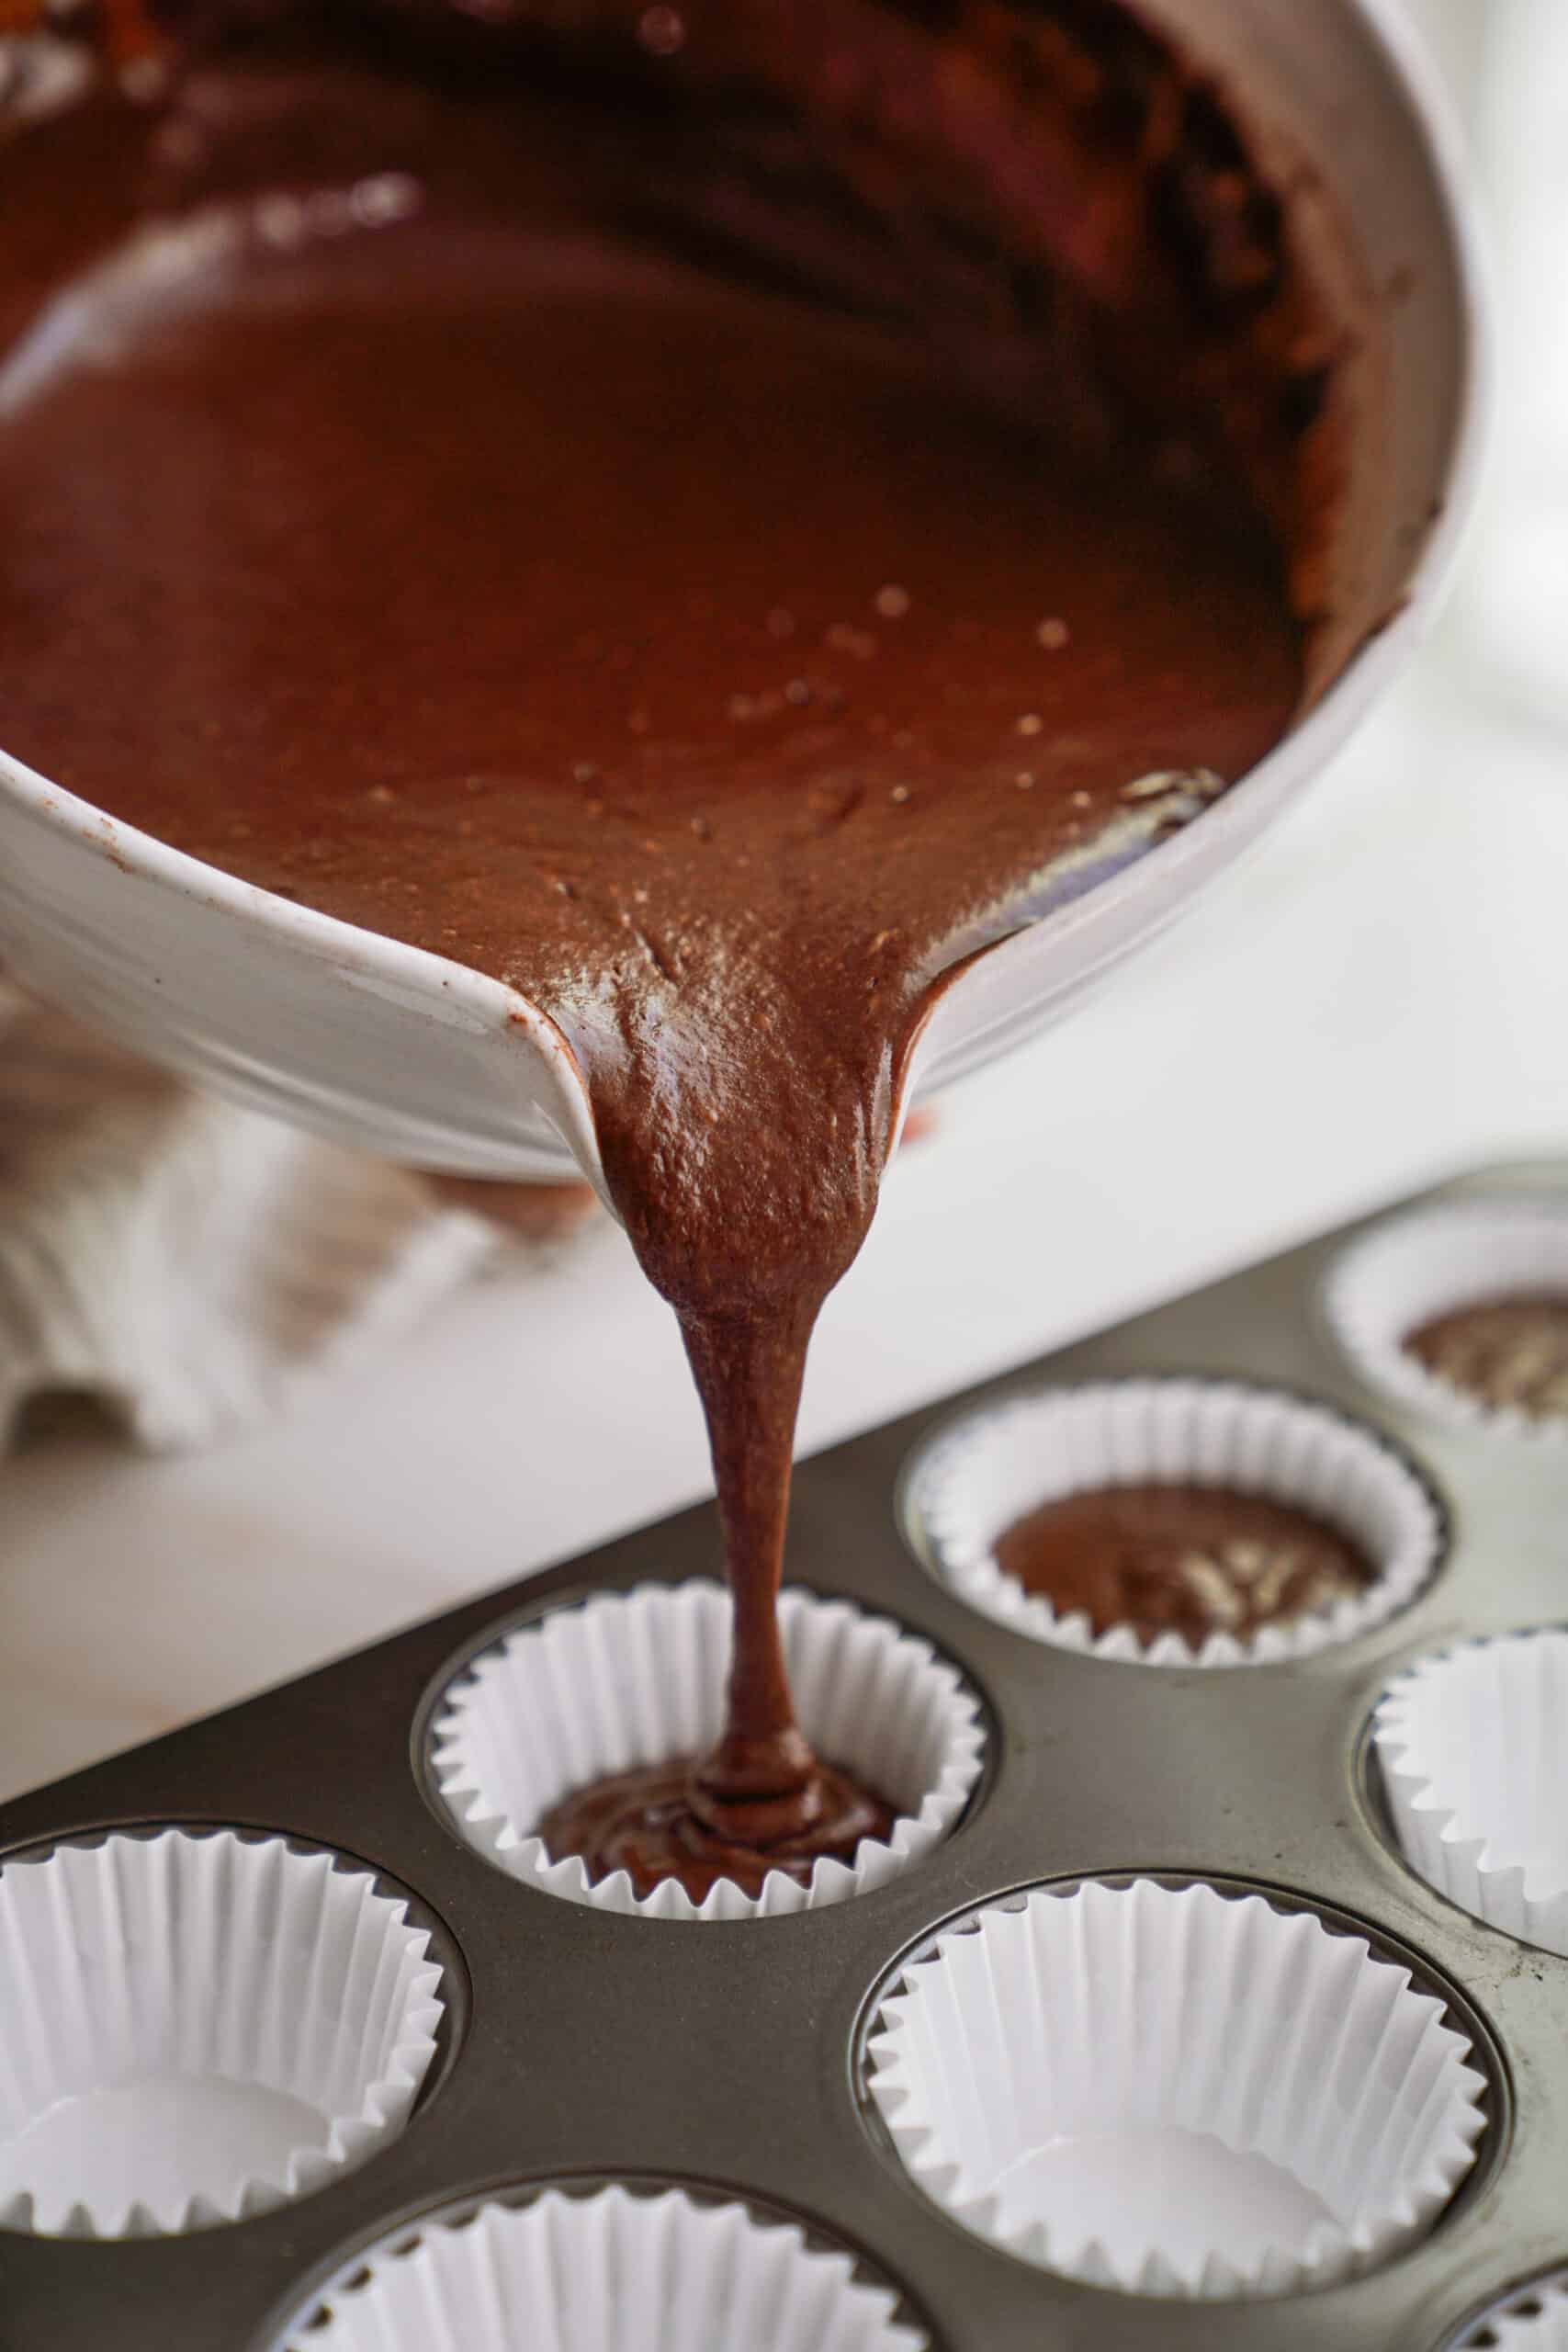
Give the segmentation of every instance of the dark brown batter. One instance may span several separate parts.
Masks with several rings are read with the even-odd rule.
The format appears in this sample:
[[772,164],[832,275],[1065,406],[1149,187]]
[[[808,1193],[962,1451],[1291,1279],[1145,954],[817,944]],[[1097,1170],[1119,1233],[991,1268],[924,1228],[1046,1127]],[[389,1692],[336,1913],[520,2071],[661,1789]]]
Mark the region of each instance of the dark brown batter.
[[1168,1632],[1179,1634],[1196,1649],[1210,1634],[1224,1632],[1243,1640],[1269,1624],[1288,1624],[1363,1589],[1374,1573],[1369,1561],[1339,1532],[1296,1508],[1228,1489],[1153,1484],[1089,1490],[1050,1501],[1007,1530],[994,1547],[998,1565],[1032,1594],[1047,1599],[1057,1616],[1086,1612],[1097,1635],[1129,1625],[1145,1644]]
[[677,1876],[689,1898],[699,1905],[719,1881],[731,1881],[751,1898],[761,1895],[767,1874],[775,1870],[806,1885],[818,1860],[828,1857],[851,1865],[863,1838],[888,1838],[896,1817],[893,1808],[820,1759],[815,1772],[822,1792],[820,1819],[786,1832],[760,1850],[760,1840],[743,1837],[726,1838],[722,1825],[711,1828],[694,1815],[689,1801],[690,1779],[701,1759],[683,1756],[599,1781],[558,1802],[536,1826],[553,1861],[575,1855],[585,1859],[593,1883],[619,1869],[628,1871],[636,1896],[643,1900],[666,1878]]
[[[882,45],[852,140],[689,108],[731,69],[696,39],[653,40],[647,10],[604,89],[535,56],[515,80],[443,63],[429,81],[339,54],[209,60],[175,86],[150,164],[114,124],[36,134],[38,188],[78,181],[84,219],[135,186],[178,224],[120,251],[0,374],[0,742],[60,783],[228,871],[514,983],[556,1020],[590,1087],[609,1186],[644,1268],[678,1313],[710,1432],[737,1627],[728,1731],[689,1779],[688,1885],[740,1845],[795,1858],[853,1839],[861,1801],[814,1762],[795,1724],[774,1616],[796,1408],[810,1329],[870,1223],[908,1053],[935,989],[959,962],[1188,819],[1282,732],[1300,686],[1300,643],[1270,512],[1324,402],[1322,348],[1303,335],[1276,200],[1254,181],[1236,137],[1140,32],[1122,101],[1089,46],[1073,83],[1066,7],[1034,82],[1040,200],[1029,262],[1007,273],[1000,229],[931,261],[941,207],[975,211],[980,150],[901,209],[874,141],[896,123],[906,171],[954,138],[958,85],[905,121],[897,83],[946,55],[913,18],[851,6],[837,21]],[[1027,119],[991,122],[1008,226],[1025,233]],[[843,278],[849,185],[878,221],[881,295]],[[806,11],[784,64],[817,107],[849,103],[811,48],[826,20]],[[60,228],[23,205],[15,282],[58,268]],[[703,18],[719,44],[773,21],[745,7]]]
[[1494,1409],[1513,1408],[1533,1418],[1568,1417],[1568,1298],[1544,1294],[1479,1300],[1428,1319],[1404,1338],[1403,1346],[1430,1372]]

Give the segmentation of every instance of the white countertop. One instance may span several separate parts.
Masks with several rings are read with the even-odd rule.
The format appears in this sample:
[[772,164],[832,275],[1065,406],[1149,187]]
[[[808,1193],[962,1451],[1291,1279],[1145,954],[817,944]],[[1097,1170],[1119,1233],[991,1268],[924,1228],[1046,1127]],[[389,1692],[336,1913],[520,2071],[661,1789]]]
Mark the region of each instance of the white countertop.
[[[800,1442],[808,1452],[1472,1159],[1568,1145],[1568,1066],[1561,1015],[1568,973],[1568,781],[1557,744],[1456,691],[1451,633],[1262,851],[1075,1021],[945,1097],[942,1130],[895,1165],[872,1239],[826,1312],[809,1372]],[[499,1277],[461,1295],[379,1363],[283,1425],[198,1457],[142,1460],[107,1439],[47,1442],[0,1466],[0,1797],[64,1771],[692,1498],[707,1486],[699,1420],[671,1317],[638,1277],[620,1234],[604,1227],[552,1271]]]

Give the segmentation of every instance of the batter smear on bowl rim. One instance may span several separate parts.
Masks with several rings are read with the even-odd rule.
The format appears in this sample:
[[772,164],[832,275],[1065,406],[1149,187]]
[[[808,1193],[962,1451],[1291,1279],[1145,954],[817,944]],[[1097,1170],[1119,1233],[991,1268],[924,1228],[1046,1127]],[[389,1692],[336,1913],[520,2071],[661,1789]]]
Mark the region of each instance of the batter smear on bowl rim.
[[[0,743],[55,782],[229,873],[513,983],[556,1023],[590,1091],[608,1186],[644,1269],[677,1312],[709,1430],[736,1622],[727,1728],[672,1789],[666,1766],[628,1796],[640,1866],[702,1889],[741,1851],[802,1873],[888,1826],[882,1802],[814,1758],[795,1720],[775,1616],[797,1400],[813,1322],[867,1232],[921,1022],[964,961],[1193,817],[1280,737],[1300,701],[1314,545],[1333,484],[1333,343],[1292,255],[1287,218],[1216,94],[1122,8],[1065,5],[1017,20],[1015,49],[993,55],[977,16],[940,33],[892,8],[597,11],[567,33],[409,6],[321,22],[305,9],[243,10],[182,59],[155,108],[110,98],[11,142],[22,232],[0,300]],[[64,148],[83,198],[68,231],[28,189],[58,184]],[[561,1833],[592,1848],[608,1808],[589,1791]]]

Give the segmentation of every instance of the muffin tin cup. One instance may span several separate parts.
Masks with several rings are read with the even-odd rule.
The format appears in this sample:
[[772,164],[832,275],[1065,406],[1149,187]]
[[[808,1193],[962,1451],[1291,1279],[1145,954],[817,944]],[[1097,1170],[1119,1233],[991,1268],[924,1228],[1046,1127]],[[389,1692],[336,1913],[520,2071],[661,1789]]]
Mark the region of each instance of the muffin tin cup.
[[[1441,1517],[1427,1483],[1386,1440],[1333,1410],[1291,1395],[1237,1383],[1172,1377],[1108,1381],[1032,1390],[985,1407],[944,1429],[917,1454],[905,1476],[901,1509],[908,1537],[946,1584],[977,1611],[1033,1639],[1095,1657],[1145,1666],[1235,1668],[1300,1659],[1359,1637],[1412,1600],[1433,1574],[1444,1537]],[[1329,1523],[1357,1544],[1374,1566],[1372,1581],[1325,1609],[1241,1636],[1217,1629],[1196,1646],[1174,1629],[1145,1642],[1130,1624],[1096,1632],[1086,1611],[1058,1615],[1048,1600],[1030,1593],[999,1566],[994,1546],[1006,1529],[1043,1503],[1079,1492],[1139,1483],[1169,1483],[1229,1488],[1299,1508]]]
[[1568,1203],[1519,1198],[1453,1200],[1393,1216],[1351,1241],[1333,1261],[1323,1284],[1321,1310],[1338,1348],[1366,1385],[1409,1410],[1439,1423],[1552,1446],[1568,1442],[1568,1415],[1533,1415],[1518,1407],[1494,1407],[1427,1369],[1403,1343],[1412,1331],[1437,1316],[1489,1299],[1546,1292],[1568,1297]]
[[1514,2289],[1451,2339],[1445,2352],[1568,2352],[1568,2275],[1556,2271]]
[[338,1868],[332,1854],[273,1839],[168,1829],[151,1836],[119,1834],[5,1863],[0,1887],[0,2225],[41,2234],[114,2238],[182,2233],[253,2215],[307,2194],[371,2155],[403,2129],[435,2048],[441,1970],[425,1957],[428,1939],[367,1873]]
[[1470,1643],[1420,1661],[1389,1689],[1373,1717],[1373,1741],[1391,1823],[1404,1858],[1427,1883],[1467,1912],[1529,1943],[1568,1956],[1568,1817],[1562,1796],[1568,1771],[1568,1630],[1551,1628]]
[[713,1922],[780,1917],[840,1903],[880,1886],[926,1856],[955,1823],[979,1779],[985,1741],[977,1699],[929,1643],[850,1604],[792,1589],[780,1596],[780,1622],[798,1722],[818,1753],[883,1794],[898,1814],[889,1840],[863,1839],[852,1864],[820,1858],[806,1885],[775,1870],[755,1898],[722,1880],[698,1905],[673,1879],[639,1900],[625,1871],[593,1883],[578,1856],[552,1861],[535,1826],[557,1802],[597,1778],[708,1748],[720,1735],[730,1640],[729,1598],[718,1583],[695,1579],[679,1586],[647,1585],[558,1610],[480,1654],[444,1695],[434,1724],[431,1770],[441,1801],[467,1842],[526,1885],[603,1910],[668,1920]]
[[968,2230],[1058,2275],[1131,2293],[1212,2300],[1288,2295],[1377,2267],[1427,2231],[1471,2165],[1485,2120],[1470,2045],[1404,1971],[1304,1911],[1280,1911],[1261,1896],[1137,1880],[1032,1891],[1020,1905],[996,1905],[940,1939],[883,2003],[867,2049],[871,2093],[911,2177]]
[[893,2293],[857,2278],[849,2255],[808,2246],[800,2227],[760,2221],[741,2203],[698,2203],[679,2188],[648,2196],[614,2184],[587,2197],[553,2189],[522,2207],[491,2200],[457,2222],[435,2222],[369,2251],[351,2285],[325,2298],[328,2317],[289,2331],[279,2352],[512,2352],[525,2345],[544,2352],[929,2352],[929,2338],[896,2320]]

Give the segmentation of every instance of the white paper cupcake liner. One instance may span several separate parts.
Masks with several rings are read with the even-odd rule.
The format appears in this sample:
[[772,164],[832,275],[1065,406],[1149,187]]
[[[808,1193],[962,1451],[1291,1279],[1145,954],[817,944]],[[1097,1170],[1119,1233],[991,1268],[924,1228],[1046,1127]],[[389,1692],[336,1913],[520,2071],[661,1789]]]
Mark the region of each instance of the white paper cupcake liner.
[[904,2164],[923,2190],[973,2233],[1060,2275],[1129,2292],[1213,2300],[1297,2293],[1371,2268],[1426,2232],[1470,2165],[1484,2120],[1469,2045],[1403,1970],[1305,1912],[1280,1912],[1259,1895],[1232,1897],[1202,1884],[1174,1890],[1149,1880],[1032,1892],[1021,1908],[996,1906],[940,1941],[883,2005],[868,2050],[872,2091]]
[[552,2190],[523,2207],[489,2202],[469,2219],[430,2224],[369,2253],[353,2284],[326,2297],[329,2318],[288,2334],[283,2352],[928,2352],[929,2338],[896,2320],[894,2294],[856,2277],[849,2255],[809,2248],[799,2227],[760,2221],[739,2203],[699,2204],[678,2189],[649,2197],[615,2185],[585,2198]]
[[[1325,1408],[1250,1385],[1155,1377],[1036,1389],[983,1408],[938,1433],[916,1457],[905,1477],[901,1507],[908,1536],[946,1584],[976,1610],[1029,1637],[1071,1650],[1137,1665],[1217,1668],[1260,1665],[1303,1657],[1360,1636],[1413,1600],[1434,1571],[1442,1542],[1441,1518],[1426,1483],[1382,1438]],[[1297,1507],[1333,1526],[1358,1545],[1377,1571],[1370,1585],[1322,1610],[1242,1636],[1216,1629],[1196,1647],[1173,1629],[1146,1643],[1130,1624],[1096,1633],[1086,1611],[1058,1615],[1048,1600],[1030,1593],[997,1561],[996,1542],[1019,1519],[1049,1500],[1092,1489],[1143,1482],[1225,1487]]]
[[1511,2290],[1482,2316],[1467,2325],[1451,2342],[1448,2352],[1568,2352],[1568,2276],[1558,2270]]
[[1348,1244],[1330,1267],[1322,1293],[1324,1315],[1341,1351],[1368,1385],[1407,1408],[1441,1423],[1554,1445],[1568,1440],[1568,1416],[1533,1415],[1517,1407],[1495,1408],[1430,1371],[1403,1343],[1423,1322],[1468,1304],[1544,1290],[1568,1297],[1568,1202],[1494,1199],[1452,1202],[1394,1216]]
[[369,2156],[403,2129],[434,2052],[441,1970],[425,1957],[427,1939],[367,1873],[340,1870],[327,1851],[303,1851],[280,1839],[172,1830],[58,1847],[44,1858],[7,1862],[0,1873],[0,2225],[49,2235],[123,2237],[182,2232],[249,2216],[306,2194]]
[[1548,1629],[1474,1642],[1422,1660],[1391,1687],[1373,1716],[1374,1743],[1393,1826],[1404,1857],[1427,1883],[1467,1912],[1528,1942],[1568,1955],[1568,1630]]
[[534,1828],[554,1804],[597,1778],[709,1747],[720,1735],[732,1624],[729,1597],[717,1582],[696,1580],[675,1587],[649,1585],[560,1609],[481,1654],[446,1693],[434,1727],[433,1770],[437,1789],[465,1840],[519,1880],[561,1897],[619,1913],[687,1922],[761,1918],[823,1907],[879,1887],[925,1856],[954,1824],[980,1774],[984,1742],[978,1701],[928,1643],[850,1604],[792,1589],[780,1596],[780,1622],[798,1722],[822,1757],[861,1777],[898,1810],[890,1840],[863,1839],[852,1864],[819,1859],[807,1886],[773,1871],[755,1898],[721,1881],[698,1906],[672,1879],[639,1901],[625,1871],[593,1883],[577,1856],[552,1862]]

